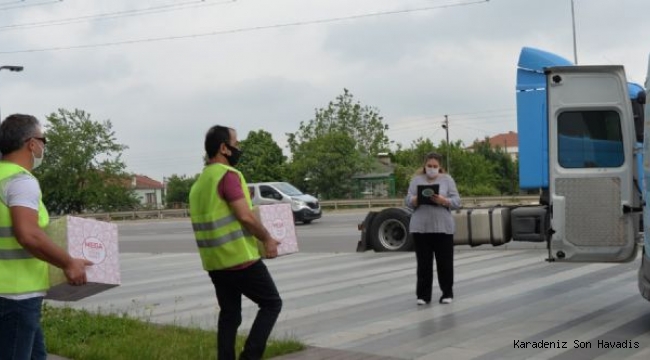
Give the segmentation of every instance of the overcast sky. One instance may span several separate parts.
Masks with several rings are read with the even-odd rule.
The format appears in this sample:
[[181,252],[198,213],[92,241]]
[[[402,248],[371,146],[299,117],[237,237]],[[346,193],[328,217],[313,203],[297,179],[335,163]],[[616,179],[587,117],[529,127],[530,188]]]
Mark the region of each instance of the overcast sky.
[[[285,133],[297,131],[300,122],[312,119],[316,108],[324,107],[347,87],[360,103],[376,107],[389,125],[388,138],[407,147],[419,137],[430,138],[436,145],[446,137],[441,125],[445,114],[449,115],[449,137],[466,143],[516,129],[515,108],[516,63],[522,45],[544,49],[573,60],[571,0],[194,0],[0,0],[0,65],[23,65],[25,69],[22,73],[0,72],[0,109],[3,118],[10,113],[32,113],[41,119],[60,108],[86,110],[94,120],[111,120],[118,142],[130,147],[122,154],[129,171],[158,179],[175,174],[193,175],[201,171],[204,133],[211,125],[220,124],[236,128],[241,140],[251,131],[267,130],[288,156]],[[650,0],[574,0],[577,32],[577,55],[579,64],[624,64],[629,81],[644,84],[649,50],[647,29]]]

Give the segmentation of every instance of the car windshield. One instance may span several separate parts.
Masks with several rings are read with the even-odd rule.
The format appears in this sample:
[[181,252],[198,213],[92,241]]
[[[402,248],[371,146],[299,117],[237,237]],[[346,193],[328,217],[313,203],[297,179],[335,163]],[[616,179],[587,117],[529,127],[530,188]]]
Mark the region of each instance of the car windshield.
[[299,190],[290,184],[288,183],[277,183],[273,185],[281,192],[287,195],[292,196],[303,195],[303,193]]

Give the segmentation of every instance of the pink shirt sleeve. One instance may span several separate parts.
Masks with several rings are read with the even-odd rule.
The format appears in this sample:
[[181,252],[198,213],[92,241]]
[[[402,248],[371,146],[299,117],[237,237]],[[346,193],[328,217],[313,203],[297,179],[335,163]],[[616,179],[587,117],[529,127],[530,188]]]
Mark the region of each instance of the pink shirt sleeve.
[[242,198],[244,198],[244,194],[241,182],[238,175],[232,171],[228,171],[221,180],[218,185],[218,193],[220,197],[224,199],[229,203],[233,202]]

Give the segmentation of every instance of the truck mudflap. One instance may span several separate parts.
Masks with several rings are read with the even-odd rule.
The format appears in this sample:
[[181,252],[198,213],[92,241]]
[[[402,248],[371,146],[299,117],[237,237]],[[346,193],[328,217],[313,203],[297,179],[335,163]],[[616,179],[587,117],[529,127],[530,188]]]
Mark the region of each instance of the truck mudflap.
[[486,244],[497,246],[503,245],[511,240],[511,234],[510,217],[511,207],[503,206],[496,206],[484,208],[464,208],[453,211],[453,215],[456,225],[456,232],[454,235],[454,245],[469,245],[473,247]]
[[641,294],[646,300],[650,301],[650,260],[647,253],[644,247],[643,252],[641,259],[641,265],[638,272],[638,287]]
[[358,228],[361,232],[361,236],[358,242],[356,252],[363,252],[369,249],[369,240],[368,242],[369,230],[368,232],[369,227],[377,213],[374,211],[370,211],[366,216],[362,223],[358,224]]

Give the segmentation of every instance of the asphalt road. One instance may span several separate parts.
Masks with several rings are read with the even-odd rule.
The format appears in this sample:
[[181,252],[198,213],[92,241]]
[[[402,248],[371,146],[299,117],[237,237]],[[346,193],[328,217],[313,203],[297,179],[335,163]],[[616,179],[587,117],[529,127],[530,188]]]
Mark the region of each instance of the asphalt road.
[[[119,244],[121,253],[135,253],[139,252],[152,253],[171,253],[196,252],[196,248],[189,218],[179,219],[158,220],[150,221],[130,221],[118,222],[119,232]],[[310,224],[306,225],[300,223],[296,224],[296,228],[300,251],[310,253],[324,252],[333,253],[346,253],[355,252],[360,233],[357,228],[357,224],[363,220],[368,212],[367,208],[362,210],[348,210],[325,212],[322,218],[314,221]]]

